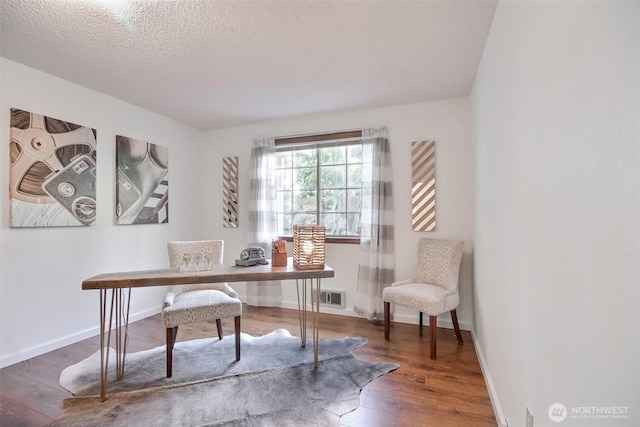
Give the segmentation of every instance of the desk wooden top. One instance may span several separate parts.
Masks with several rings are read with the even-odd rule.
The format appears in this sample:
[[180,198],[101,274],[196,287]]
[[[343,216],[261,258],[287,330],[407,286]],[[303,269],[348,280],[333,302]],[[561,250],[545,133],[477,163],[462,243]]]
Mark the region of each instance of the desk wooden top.
[[187,284],[256,281],[283,280],[321,278],[329,278],[334,277],[334,270],[325,264],[324,269],[308,270],[299,270],[294,267],[292,258],[289,258],[286,266],[276,267],[270,265],[258,265],[250,267],[215,265],[212,270],[202,271],[181,271],[177,269],[161,269],[138,271],[106,273],[97,275],[83,281],[82,290],[144,287]]

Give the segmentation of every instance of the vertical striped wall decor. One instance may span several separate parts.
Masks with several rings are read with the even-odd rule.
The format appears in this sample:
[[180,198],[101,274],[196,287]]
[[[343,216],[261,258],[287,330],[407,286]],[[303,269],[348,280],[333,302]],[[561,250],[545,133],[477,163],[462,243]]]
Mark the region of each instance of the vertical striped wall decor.
[[436,223],[435,186],[436,182],[435,167],[435,140],[428,141],[412,142],[412,223],[413,231],[435,231],[436,227]]
[[225,157],[223,160],[223,223],[224,227],[234,228],[238,226],[238,157]]

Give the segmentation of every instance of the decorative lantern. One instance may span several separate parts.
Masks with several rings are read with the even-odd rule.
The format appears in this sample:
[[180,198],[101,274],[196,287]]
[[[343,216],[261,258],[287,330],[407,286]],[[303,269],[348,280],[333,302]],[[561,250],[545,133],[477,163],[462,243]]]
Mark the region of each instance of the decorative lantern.
[[293,225],[293,260],[295,268],[304,270],[311,269],[323,269],[325,264],[325,227],[317,225]]

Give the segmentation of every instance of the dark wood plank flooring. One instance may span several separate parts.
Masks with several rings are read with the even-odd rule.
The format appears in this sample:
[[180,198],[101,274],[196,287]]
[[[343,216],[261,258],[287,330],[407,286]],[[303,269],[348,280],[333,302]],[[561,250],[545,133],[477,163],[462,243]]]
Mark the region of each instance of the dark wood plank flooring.
[[[342,417],[341,425],[350,427],[403,426],[496,426],[496,420],[469,332],[463,331],[464,345],[458,345],[454,332],[448,329],[438,328],[437,361],[429,360],[429,331],[426,325],[421,336],[417,325],[392,323],[390,341],[385,341],[383,326],[359,318],[322,314],[320,322],[320,338],[337,338],[345,336],[364,336],[369,340],[368,344],[357,349],[353,355],[363,360],[397,362],[400,368],[369,383],[362,391],[359,409]],[[59,375],[64,368],[81,360],[99,349],[99,337],[94,337],[0,370],[0,426],[44,426],[61,415],[62,401],[72,396],[59,385]],[[278,328],[288,329],[293,335],[299,336],[298,311],[278,308],[257,308],[244,305],[241,331],[254,335],[262,335]],[[153,348],[164,344],[165,331],[160,314],[129,325],[129,351],[133,352]],[[180,326],[177,341],[216,336],[215,322]],[[233,334],[233,319],[224,319],[223,324],[225,335]],[[307,337],[311,338],[310,321]]]

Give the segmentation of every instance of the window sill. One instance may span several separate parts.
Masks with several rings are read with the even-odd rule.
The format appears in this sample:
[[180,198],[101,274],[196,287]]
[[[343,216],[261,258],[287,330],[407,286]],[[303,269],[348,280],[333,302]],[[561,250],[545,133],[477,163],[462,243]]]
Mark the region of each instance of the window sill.
[[[360,243],[360,238],[337,237],[326,237],[325,239],[325,243],[349,244],[355,244],[359,245]],[[282,240],[284,240],[288,242],[292,242],[294,237],[290,236],[279,236],[278,238]]]

